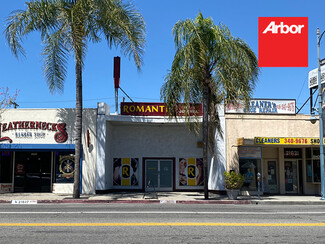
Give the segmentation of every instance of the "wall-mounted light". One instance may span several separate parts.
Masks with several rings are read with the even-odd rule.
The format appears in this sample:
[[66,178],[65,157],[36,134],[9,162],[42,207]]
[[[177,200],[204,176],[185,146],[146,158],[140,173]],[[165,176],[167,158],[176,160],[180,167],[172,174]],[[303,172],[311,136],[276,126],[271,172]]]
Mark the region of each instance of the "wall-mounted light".
[[319,110],[316,108],[312,108],[311,113],[311,117],[310,118],[305,121],[307,121],[312,122],[310,123],[315,124],[318,119],[315,117],[315,112]]
[[243,146],[244,144],[244,138],[243,137],[241,138],[237,138],[237,146]]
[[203,148],[203,141],[198,141],[197,144],[198,149],[199,148]]

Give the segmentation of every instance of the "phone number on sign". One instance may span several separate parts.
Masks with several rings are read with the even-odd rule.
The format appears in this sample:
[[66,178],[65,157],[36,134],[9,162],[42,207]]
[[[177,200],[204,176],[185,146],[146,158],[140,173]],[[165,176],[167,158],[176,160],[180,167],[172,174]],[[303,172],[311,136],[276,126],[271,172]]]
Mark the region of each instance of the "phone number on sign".
[[[307,141],[310,141],[306,138],[284,138],[284,144],[309,144],[311,143]],[[316,141],[317,139],[315,139],[315,142],[310,142],[313,143],[317,143]],[[318,143],[319,143],[319,139],[318,138]]]
[[286,144],[304,144],[309,145],[318,144],[320,143],[320,139],[314,138],[283,138],[283,143]]

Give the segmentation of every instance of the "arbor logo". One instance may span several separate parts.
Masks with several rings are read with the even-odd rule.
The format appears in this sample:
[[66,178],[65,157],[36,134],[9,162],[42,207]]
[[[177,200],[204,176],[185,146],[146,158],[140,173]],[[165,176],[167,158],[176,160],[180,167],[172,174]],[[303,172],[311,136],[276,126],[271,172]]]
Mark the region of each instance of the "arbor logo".
[[308,67],[308,17],[259,17],[258,38],[259,44],[259,55],[258,53],[259,61],[259,67]]

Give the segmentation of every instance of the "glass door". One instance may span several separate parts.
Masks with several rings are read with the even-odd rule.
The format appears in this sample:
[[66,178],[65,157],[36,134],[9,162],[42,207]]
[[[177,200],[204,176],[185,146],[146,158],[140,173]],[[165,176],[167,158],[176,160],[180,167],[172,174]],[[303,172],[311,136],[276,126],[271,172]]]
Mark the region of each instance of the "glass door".
[[160,161],[156,160],[146,160],[145,165],[146,163],[146,168],[145,166],[146,172],[146,182],[145,187],[146,185],[146,190],[151,191],[156,191],[156,190],[158,187],[158,182],[159,182],[158,178],[159,174],[158,163]]
[[268,175],[267,184],[263,187],[269,191],[269,193],[278,193],[277,175],[277,164],[276,160],[269,160],[268,159],[267,164]]
[[145,178],[145,183],[146,191],[172,191],[173,187],[173,161],[171,160],[165,160],[152,159],[148,160],[145,160],[145,171],[146,169]]
[[160,190],[172,190],[172,161],[170,160],[161,160],[159,161],[160,171]]
[[297,161],[293,160],[289,161],[285,161],[284,164],[285,170],[284,168],[285,174],[285,192],[288,193],[294,194],[298,194],[298,189],[297,170]]
[[51,152],[15,152],[15,173],[14,182],[15,192],[51,192]]

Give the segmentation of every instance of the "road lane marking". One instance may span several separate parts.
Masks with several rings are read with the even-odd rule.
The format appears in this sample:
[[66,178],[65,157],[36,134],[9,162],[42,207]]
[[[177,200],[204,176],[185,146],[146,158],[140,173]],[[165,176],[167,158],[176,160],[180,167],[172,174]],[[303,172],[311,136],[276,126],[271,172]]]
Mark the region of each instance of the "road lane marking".
[[199,226],[220,226],[243,227],[321,227],[325,226],[325,223],[205,223],[187,222],[182,223],[0,223],[0,227],[116,227],[135,226],[133,227],[142,226]]
[[0,214],[37,214],[35,215],[44,214],[187,214],[185,215],[192,214],[197,214],[220,215],[276,215],[298,215],[325,214],[325,212],[324,211],[316,212],[317,211],[309,212],[223,212],[191,211],[37,211],[39,212],[33,211],[12,211],[8,212],[0,212]]

